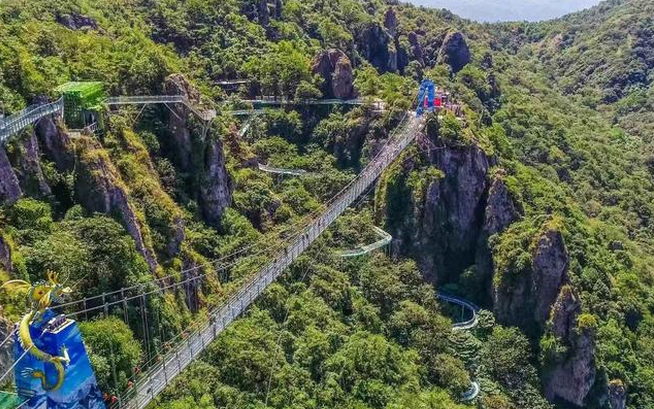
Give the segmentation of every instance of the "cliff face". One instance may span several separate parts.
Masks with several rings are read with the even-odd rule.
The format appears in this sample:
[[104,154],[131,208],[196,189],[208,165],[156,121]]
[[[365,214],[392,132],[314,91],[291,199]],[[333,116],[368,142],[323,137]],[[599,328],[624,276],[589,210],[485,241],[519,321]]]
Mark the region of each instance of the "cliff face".
[[[222,142],[213,128],[209,130],[204,141],[193,128],[193,113],[187,106],[175,106],[175,115],[169,115],[169,130],[172,137],[173,145],[168,149],[171,160],[175,163],[182,173],[188,175],[188,184],[194,191],[188,192],[191,196],[197,198],[202,213],[208,224],[217,227],[224,211],[231,203],[233,188],[233,182],[225,166],[225,157]],[[165,86],[166,93],[172,95],[185,95],[192,104],[198,104],[200,100],[200,92],[193,87],[182,74],[173,74],[166,79]]]
[[319,53],[312,61],[312,74],[321,76],[323,80],[322,93],[325,98],[351,99],[356,97],[357,93],[354,87],[354,75],[350,60],[344,52],[335,49],[331,49]]
[[[463,146],[445,145],[444,149],[433,149],[426,160],[430,168],[439,170],[443,176],[439,178],[433,178],[418,192],[402,191],[400,184],[407,185],[409,174],[417,169],[415,161],[406,161],[401,172],[402,177],[394,178],[394,184],[386,186],[388,227],[394,238],[394,251],[414,257],[428,280],[439,283],[455,280],[458,274],[473,263],[477,245],[484,218],[484,212],[489,184],[487,173],[493,161],[477,145]],[[437,145],[444,143],[440,140]]]
[[502,278],[494,280],[493,298],[494,302],[494,311],[499,321],[505,325],[518,326],[530,333],[534,333],[543,327],[550,314],[550,308],[553,304],[562,286],[568,279],[567,271],[569,262],[567,251],[560,231],[553,229],[547,229],[536,238],[534,243],[530,244],[530,253],[531,263],[518,272],[508,274],[503,271],[497,271],[496,274],[502,274]]
[[[557,339],[567,347],[568,352],[556,362],[553,369],[546,377],[544,381],[545,396],[551,401],[563,400],[578,406],[583,406],[585,400],[595,381],[596,374],[594,353],[595,349],[595,340],[594,329],[581,326],[578,321],[581,313],[581,303],[578,297],[570,286],[564,286],[561,290],[555,303],[552,308],[551,320],[552,332]],[[620,396],[624,397],[624,393],[620,394],[619,388],[613,388],[609,387],[610,393],[619,407]]]
[[36,197],[48,197],[52,192],[45,179],[41,166],[41,156],[37,138],[35,133],[31,133],[15,143],[11,158],[13,164],[22,190],[28,195]]
[[143,256],[153,273],[157,270],[158,264],[151,246],[144,241],[143,226],[129,200],[127,190],[118,173],[105,152],[96,140],[85,137],[80,137],[76,144],[78,149],[79,162],[76,174],[75,187],[75,195],[78,202],[89,212],[96,212],[113,215],[120,219],[126,230],[135,241],[137,249]]
[[449,65],[454,73],[458,72],[471,61],[471,54],[464,36],[459,32],[450,32],[445,38],[439,53],[439,62],[441,62]]
[[10,204],[19,199],[22,193],[18,179],[15,174],[6,152],[3,146],[0,146],[0,202],[7,204]]
[[39,143],[40,148],[45,157],[54,163],[61,172],[65,172],[74,168],[74,150],[72,147],[72,141],[70,137],[63,129],[62,125],[59,120],[49,117],[44,117],[36,124],[35,133]]
[[219,225],[221,217],[225,210],[231,203],[233,187],[233,182],[225,167],[225,158],[222,143],[219,138],[210,134],[205,153],[204,166],[200,189],[200,206],[204,217],[208,224],[215,226]]

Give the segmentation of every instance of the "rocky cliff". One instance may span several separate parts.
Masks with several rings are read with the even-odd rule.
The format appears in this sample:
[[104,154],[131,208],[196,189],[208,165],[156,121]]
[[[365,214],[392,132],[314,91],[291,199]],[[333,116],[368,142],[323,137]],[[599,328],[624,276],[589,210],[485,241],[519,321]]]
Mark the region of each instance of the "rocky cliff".
[[[581,301],[571,286],[563,286],[551,311],[551,330],[556,339],[566,347],[566,352],[564,356],[559,357],[545,378],[544,383],[545,396],[553,402],[562,400],[577,406],[583,406],[587,396],[595,381],[596,372],[595,365],[595,339],[594,328],[583,321],[581,310]],[[619,388],[614,388],[613,392],[616,398],[619,396]]]
[[52,192],[46,180],[41,167],[41,155],[36,134],[32,132],[11,142],[13,146],[10,158],[13,165],[22,190],[26,194],[33,197],[45,197],[50,196]]
[[471,54],[464,36],[461,32],[451,32],[446,35],[439,53],[439,62],[448,64],[455,73],[459,71],[471,61]]
[[[185,106],[175,106],[175,114],[168,115],[168,129],[173,144],[166,151],[171,160],[187,178],[187,184],[191,190],[187,192],[190,197],[197,198],[202,214],[210,225],[217,227],[224,211],[231,203],[233,188],[233,182],[226,168],[223,144],[215,128],[210,128],[203,140],[195,124],[196,118],[191,110]],[[164,86],[166,94],[175,95],[185,95],[192,104],[200,104],[200,94],[182,74],[173,74],[167,78]]]
[[137,214],[130,202],[126,187],[107,154],[96,140],[86,137],[80,137],[75,143],[79,160],[76,174],[75,187],[75,198],[89,212],[95,212],[113,215],[121,221],[126,230],[135,241],[137,249],[143,256],[153,273],[157,270],[158,264],[150,243],[145,240],[143,230],[147,228]]
[[[484,217],[489,186],[487,173],[493,162],[477,144],[463,145],[447,144],[436,135],[432,135],[436,146],[442,147],[433,149],[420,160],[416,158],[404,162],[401,169],[396,169],[397,174],[385,179],[385,201],[388,228],[394,238],[393,247],[395,252],[412,256],[417,260],[425,276],[432,282],[441,283],[455,280],[463,270],[473,264]],[[425,183],[410,188],[412,172]],[[428,177],[430,173],[437,177]]]
[[15,174],[10,161],[3,146],[0,146],[0,202],[6,204],[10,204],[16,201],[22,195],[22,191],[18,179]]
[[204,217],[208,224],[214,226],[218,226],[225,210],[231,203],[233,187],[233,183],[231,178],[225,167],[225,157],[221,140],[216,136],[209,134],[209,138],[205,152],[204,159],[204,165],[200,187],[200,206]]
[[46,158],[54,163],[61,172],[66,172],[73,169],[75,161],[71,137],[64,129],[63,125],[60,120],[52,117],[44,117],[35,125],[35,133],[37,137],[41,151]]
[[354,76],[352,66],[350,60],[342,50],[330,49],[319,53],[312,61],[312,74],[320,76],[323,80],[322,91],[324,98],[330,98],[351,99],[356,97],[357,93],[354,87]]
[[[505,325],[517,326],[531,334],[539,334],[550,315],[550,309],[557,297],[561,288],[568,280],[568,271],[569,259],[566,247],[560,230],[546,223],[533,237],[527,237],[511,242],[506,242],[501,246],[494,249],[494,259],[503,259],[496,267],[493,291],[494,311],[498,320]],[[520,253],[507,253],[505,249],[512,246]],[[527,226],[517,226],[525,232]]]

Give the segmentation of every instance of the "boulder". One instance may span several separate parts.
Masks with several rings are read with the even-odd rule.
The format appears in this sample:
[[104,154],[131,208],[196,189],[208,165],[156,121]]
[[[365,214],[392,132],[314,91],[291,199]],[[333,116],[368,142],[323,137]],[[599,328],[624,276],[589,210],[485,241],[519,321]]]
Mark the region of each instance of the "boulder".
[[0,145],[0,203],[8,204],[12,204],[21,197],[22,193],[19,181],[13,169],[6,152],[3,146]]
[[77,168],[75,184],[75,195],[78,202],[89,212],[97,212],[116,216],[122,223],[128,233],[133,239],[139,252],[143,256],[152,272],[158,270],[158,264],[151,246],[146,243],[143,232],[143,226],[129,200],[126,186],[106,153],[95,139],[81,136],[78,141],[79,162]]
[[331,49],[321,52],[315,56],[312,63],[312,71],[314,75],[320,75],[323,79],[322,93],[327,98],[351,99],[356,97],[357,93],[354,87],[354,78],[353,71],[350,60],[342,50]]
[[471,54],[464,36],[461,32],[451,32],[446,35],[439,52],[439,62],[444,63],[449,65],[454,73],[458,72],[471,61]]
[[579,328],[577,321],[581,311],[581,302],[578,296],[570,286],[563,286],[552,309],[551,319],[552,323],[552,331],[559,341],[567,347],[567,353],[554,366],[544,379],[544,390],[546,398],[552,402],[564,400],[579,407],[584,406],[585,400],[595,381],[596,372],[595,363],[595,337],[593,328]]

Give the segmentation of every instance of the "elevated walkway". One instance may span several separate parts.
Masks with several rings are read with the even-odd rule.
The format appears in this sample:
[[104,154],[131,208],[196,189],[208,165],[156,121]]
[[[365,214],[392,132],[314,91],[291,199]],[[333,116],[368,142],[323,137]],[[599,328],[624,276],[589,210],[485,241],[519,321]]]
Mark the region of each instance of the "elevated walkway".
[[120,96],[110,97],[105,100],[104,103],[109,106],[131,105],[168,104],[183,104],[193,112],[197,117],[206,122],[209,122],[216,117],[216,110],[205,110],[193,104],[184,95],[153,95],[151,96]]
[[480,386],[478,382],[474,381],[473,381],[469,390],[461,396],[461,400],[464,402],[469,402],[475,399],[479,395],[480,391]]
[[291,169],[271,167],[270,166],[259,163],[258,168],[262,171],[275,174],[293,176],[305,176],[310,173],[306,171],[301,169]]
[[63,115],[64,107],[63,97],[58,100],[51,103],[33,106],[29,107],[24,110],[0,120],[0,144],[5,142],[9,138],[26,128],[30,125],[34,124],[44,117],[53,114]]
[[360,247],[354,249],[344,250],[339,252],[337,256],[344,258],[349,258],[362,256],[370,253],[380,248],[384,247],[388,245],[392,242],[392,236],[388,233],[381,229],[375,226],[372,227],[381,239],[371,244]]
[[462,298],[438,292],[437,294],[437,298],[446,302],[454,304],[460,306],[465,310],[471,311],[472,316],[469,320],[458,322],[453,324],[453,330],[468,330],[472,329],[476,327],[478,323],[478,315],[479,308],[475,305],[468,301]]

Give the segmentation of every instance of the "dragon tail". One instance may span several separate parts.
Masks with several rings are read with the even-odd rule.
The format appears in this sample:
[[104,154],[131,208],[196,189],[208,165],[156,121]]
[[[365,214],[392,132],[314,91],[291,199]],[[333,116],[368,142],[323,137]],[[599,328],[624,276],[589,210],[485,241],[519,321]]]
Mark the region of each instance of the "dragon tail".
[[49,392],[58,390],[63,384],[65,372],[63,363],[56,361],[55,362],[51,362],[55,367],[57,371],[57,382],[52,385],[48,385],[46,377],[44,372],[39,370],[32,371],[32,377],[40,380],[42,385],[43,389]]

